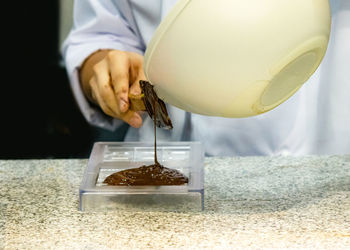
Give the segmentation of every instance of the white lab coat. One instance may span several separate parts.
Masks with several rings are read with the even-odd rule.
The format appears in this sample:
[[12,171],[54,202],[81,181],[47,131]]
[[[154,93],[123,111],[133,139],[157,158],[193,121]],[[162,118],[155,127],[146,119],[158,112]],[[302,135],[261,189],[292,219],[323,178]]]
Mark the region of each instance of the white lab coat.
[[[332,16],[332,26],[331,37],[327,53],[320,67],[304,86],[290,99],[270,112],[253,117],[230,119],[226,118],[210,117],[187,113],[172,106],[167,106],[174,125],[173,131],[157,130],[157,139],[172,141],[189,140],[202,141],[207,155],[238,155],[242,156],[251,155],[284,155],[291,154],[295,155],[316,154],[350,154],[350,148],[350,0],[331,0]],[[160,22],[177,0],[76,0],[74,11],[74,26],[63,46],[62,50],[74,95],[84,116],[91,124],[111,130],[115,129],[122,124],[122,121],[105,116],[99,109],[89,104],[83,94],[78,81],[78,70],[85,58],[98,49],[116,49],[135,52],[143,54],[149,41]],[[126,141],[153,141],[153,124],[149,117],[145,117],[143,126],[139,129],[130,128],[126,136]]]

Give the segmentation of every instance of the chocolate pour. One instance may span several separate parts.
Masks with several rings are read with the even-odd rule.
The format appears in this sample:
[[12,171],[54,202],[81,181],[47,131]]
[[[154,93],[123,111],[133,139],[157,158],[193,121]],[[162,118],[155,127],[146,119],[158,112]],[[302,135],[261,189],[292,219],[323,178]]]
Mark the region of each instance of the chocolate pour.
[[[138,168],[129,169],[117,172],[107,177],[103,182],[109,185],[127,186],[148,185],[183,185],[188,183],[188,178],[178,171],[174,169],[167,168],[162,165],[158,162],[157,155],[156,131],[157,123],[157,111],[158,105],[161,100],[157,96],[153,89],[153,86],[148,83],[151,89],[153,98],[153,115],[151,116],[154,122],[154,164],[148,166],[144,165]],[[168,117],[170,123],[171,125],[171,121],[169,117]]]
[[154,107],[154,118],[153,116],[154,124],[154,157],[155,165],[160,165],[157,159],[157,152],[156,135],[156,124],[157,126],[156,122],[157,118],[156,120],[157,108],[157,103],[155,99],[153,103]]

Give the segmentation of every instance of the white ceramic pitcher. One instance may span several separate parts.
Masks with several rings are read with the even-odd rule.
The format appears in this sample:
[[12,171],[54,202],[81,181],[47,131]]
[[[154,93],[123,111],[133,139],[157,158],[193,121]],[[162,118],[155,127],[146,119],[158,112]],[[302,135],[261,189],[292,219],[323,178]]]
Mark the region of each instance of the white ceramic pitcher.
[[179,0],[175,6],[159,26],[146,51],[144,68],[147,79],[153,84],[158,95],[164,101],[187,111],[207,115],[229,117],[243,117],[256,115],[270,110],[282,103],[296,92],[316,70],[325,54],[329,39],[331,19],[330,14],[330,8],[328,0]]

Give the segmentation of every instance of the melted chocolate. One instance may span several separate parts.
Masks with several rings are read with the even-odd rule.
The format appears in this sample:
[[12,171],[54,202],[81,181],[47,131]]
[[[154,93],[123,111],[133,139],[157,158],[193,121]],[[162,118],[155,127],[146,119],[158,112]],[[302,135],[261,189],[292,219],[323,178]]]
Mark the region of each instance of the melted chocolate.
[[[148,96],[152,96],[152,98],[146,102],[147,109],[149,114],[154,122],[154,158],[155,164],[147,166],[142,166],[138,168],[129,169],[117,172],[107,177],[103,182],[109,185],[127,186],[148,185],[183,185],[188,183],[188,178],[178,171],[174,169],[170,169],[163,166],[158,162],[157,157],[156,130],[157,126],[161,127],[165,127],[172,128],[172,124],[170,119],[167,114],[166,107],[157,96],[153,89],[153,86],[146,82],[140,82],[142,89],[151,92]],[[158,115],[164,116],[161,120],[157,119]],[[160,108],[159,110],[158,105]]]
[[129,169],[114,173],[106,178],[103,182],[109,185],[129,186],[146,185],[182,185],[188,182],[188,178],[178,171],[176,170],[167,168],[159,164],[154,164],[147,166],[142,166],[138,168]]

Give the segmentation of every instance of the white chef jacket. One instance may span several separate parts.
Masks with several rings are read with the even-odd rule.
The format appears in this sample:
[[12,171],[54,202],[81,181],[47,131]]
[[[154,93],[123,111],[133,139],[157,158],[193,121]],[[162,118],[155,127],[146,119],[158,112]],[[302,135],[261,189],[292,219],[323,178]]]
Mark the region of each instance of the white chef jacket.
[[[271,111],[254,117],[244,118],[232,118],[210,117],[189,113],[169,105],[168,110],[174,126],[173,130],[169,131],[157,129],[157,139],[161,141],[170,141],[191,140],[203,142],[206,155],[213,156],[281,155],[330,154],[350,154],[350,148],[350,0],[331,0],[332,16],[332,28],[330,41],[327,53],[322,63],[316,72],[302,88],[293,96],[285,102]],[[89,55],[99,49],[115,49],[134,52],[143,54],[149,41],[158,25],[177,0],[76,0],[74,8],[74,25],[63,46],[62,50],[74,95],[85,118],[93,125],[112,130],[117,128],[124,122],[104,115],[102,111],[89,103],[84,96],[78,80],[78,69]],[[143,125],[140,129],[129,128],[125,141],[154,141],[153,124],[150,118],[145,116]]]

